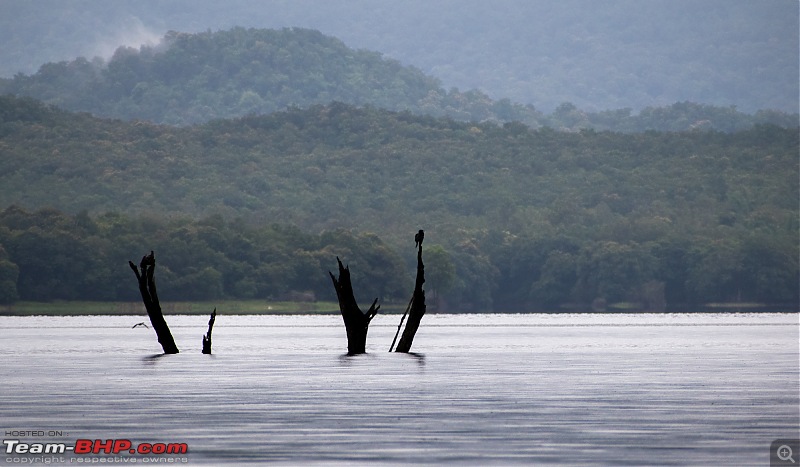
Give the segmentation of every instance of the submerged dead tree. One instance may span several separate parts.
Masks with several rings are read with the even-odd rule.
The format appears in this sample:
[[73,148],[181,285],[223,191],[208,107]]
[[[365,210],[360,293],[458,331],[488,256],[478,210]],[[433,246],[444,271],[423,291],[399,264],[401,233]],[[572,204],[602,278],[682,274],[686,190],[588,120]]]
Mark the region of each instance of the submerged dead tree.
[[365,349],[368,327],[371,321],[378,312],[380,305],[376,305],[379,298],[376,298],[366,313],[362,312],[357,303],[353,292],[349,268],[344,266],[338,257],[337,258],[339,273],[339,278],[335,277],[333,273],[329,272],[331,278],[336,291],[340,309],[346,329],[348,344],[348,354],[351,355],[366,353]]
[[[415,241],[417,249],[417,269],[414,293],[405,313],[401,319],[401,327],[404,318],[408,315],[408,319],[404,330],[395,352],[409,353],[415,335],[419,327],[422,318],[426,312],[425,293],[422,287],[425,281],[424,274],[424,265],[422,259],[422,244],[424,237],[424,233],[422,229],[415,236]],[[394,341],[391,346],[394,347]]]
[[211,337],[213,326],[215,321],[216,313],[216,309],[215,307],[210,316],[208,324],[208,329],[207,333],[203,336],[202,343],[202,354],[211,354],[211,348],[212,344],[211,341]]
[[157,335],[158,341],[160,343],[165,354],[177,354],[179,351],[175,343],[172,335],[165,320],[162,312],[157,294],[154,276],[155,263],[154,254],[152,250],[149,255],[144,256],[141,261],[138,268],[133,262],[129,261],[129,265],[134,272],[136,276],[143,301],[152,326]]

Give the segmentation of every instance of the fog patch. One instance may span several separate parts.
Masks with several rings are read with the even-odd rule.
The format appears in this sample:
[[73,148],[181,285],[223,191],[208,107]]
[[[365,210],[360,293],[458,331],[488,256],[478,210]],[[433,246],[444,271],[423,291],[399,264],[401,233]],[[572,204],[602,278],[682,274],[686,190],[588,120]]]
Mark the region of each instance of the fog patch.
[[163,33],[147,27],[138,17],[129,16],[122,22],[112,29],[105,32],[104,36],[96,38],[93,45],[89,47],[87,51],[90,56],[95,57],[100,57],[106,60],[110,59],[119,47],[128,47],[139,48],[142,46],[147,46],[152,47],[158,44],[163,36]]

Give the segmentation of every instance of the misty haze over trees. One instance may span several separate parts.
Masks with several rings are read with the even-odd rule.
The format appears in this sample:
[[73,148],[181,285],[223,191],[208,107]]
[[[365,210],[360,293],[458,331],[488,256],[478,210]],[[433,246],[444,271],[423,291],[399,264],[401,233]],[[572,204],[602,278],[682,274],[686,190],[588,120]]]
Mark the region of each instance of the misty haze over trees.
[[663,108],[646,108],[634,117],[629,109],[587,113],[568,103],[561,104],[547,117],[530,105],[513,104],[507,98],[496,102],[480,91],[445,91],[436,79],[374,52],[351,50],[338,40],[315,31],[302,29],[260,30],[236,28],[229,31],[193,34],[169,32],[156,47],[119,48],[109,61],[84,59],[45,65],[33,76],[17,75],[13,80],[0,80],[0,92],[30,96],[70,110],[91,112],[95,115],[126,119],[142,119],[160,123],[183,125],[254,114],[266,114],[292,106],[300,107],[337,101],[467,121],[519,121],[535,128],[545,126],[572,131],[584,128],[631,132],[648,130],[681,131],[690,129],[732,131],[748,128],[757,123],[770,123],[788,127],[797,126],[797,116],[766,110],[751,115],[739,112],[731,107],[723,108],[686,102]]
[[301,27],[315,29],[341,40],[351,48],[375,50],[440,80],[446,89],[480,90],[495,100],[506,99],[549,113],[566,101],[589,113],[630,107],[634,111],[688,101],[723,107],[734,106],[748,113],[768,108],[791,113],[797,112],[798,76],[798,2],[791,0],[756,2],[748,0],[562,0],[501,0],[490,2],[479,0],[402,1],[234,0],[106,1],[6,0],[0,4],[0,76],[11,77],[17,73],[33,74],[43,63],[101,56],[108,59],[120,45],[155,44],[169,30],[188,32],[226,30],[236,26],[263,28]]
[[[797,4],[788,2],[591,2],[500,1],[500,5],[481,2],[326,2],[214,3],[204,2],[3,2],[0,33],[10,46],[1,51],[0,108],[0,300],[134,300],[125,263],[143,251],[157,250],[165,300],[284,299],[300,296],[332,301],[328,271],[337,254],[353,267],[355,287],[368,296],[403,304],[411,281],[409,234],[424,226],[430,244],[427,279],[442,309],[518,311],[603,308],[614,303],[646,310],[729,301],[798,305],[798,225]],[[25,64],[29,45],[51,40],[66,48],[55,63]],[[130,47],[96,48],[106,38]]]

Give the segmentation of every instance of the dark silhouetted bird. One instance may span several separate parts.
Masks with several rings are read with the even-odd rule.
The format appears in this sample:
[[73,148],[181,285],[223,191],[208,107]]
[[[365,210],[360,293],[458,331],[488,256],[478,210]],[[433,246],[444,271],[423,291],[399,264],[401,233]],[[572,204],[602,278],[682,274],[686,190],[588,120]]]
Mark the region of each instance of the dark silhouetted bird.
[[424,237],[424,232],[421,228],[415,236],[415,247],[420,247],[423,241]]
[[155,265],[154,252],[151,250],[150,254],[143,257],[140,263],[140,268],[145,268],[152,265],[153,266]]

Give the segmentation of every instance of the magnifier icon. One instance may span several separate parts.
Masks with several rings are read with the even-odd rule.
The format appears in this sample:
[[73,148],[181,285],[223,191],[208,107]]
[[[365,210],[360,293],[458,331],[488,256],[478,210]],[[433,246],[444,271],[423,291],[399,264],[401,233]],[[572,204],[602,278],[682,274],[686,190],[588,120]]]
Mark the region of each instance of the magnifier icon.
[[792,456],[793,456],[793,452],[791,448],[787,445],[782,445],[778,447],[776,452],[778,457],[781,461],[786,461],[788,460],[795,464],[795,461]]

